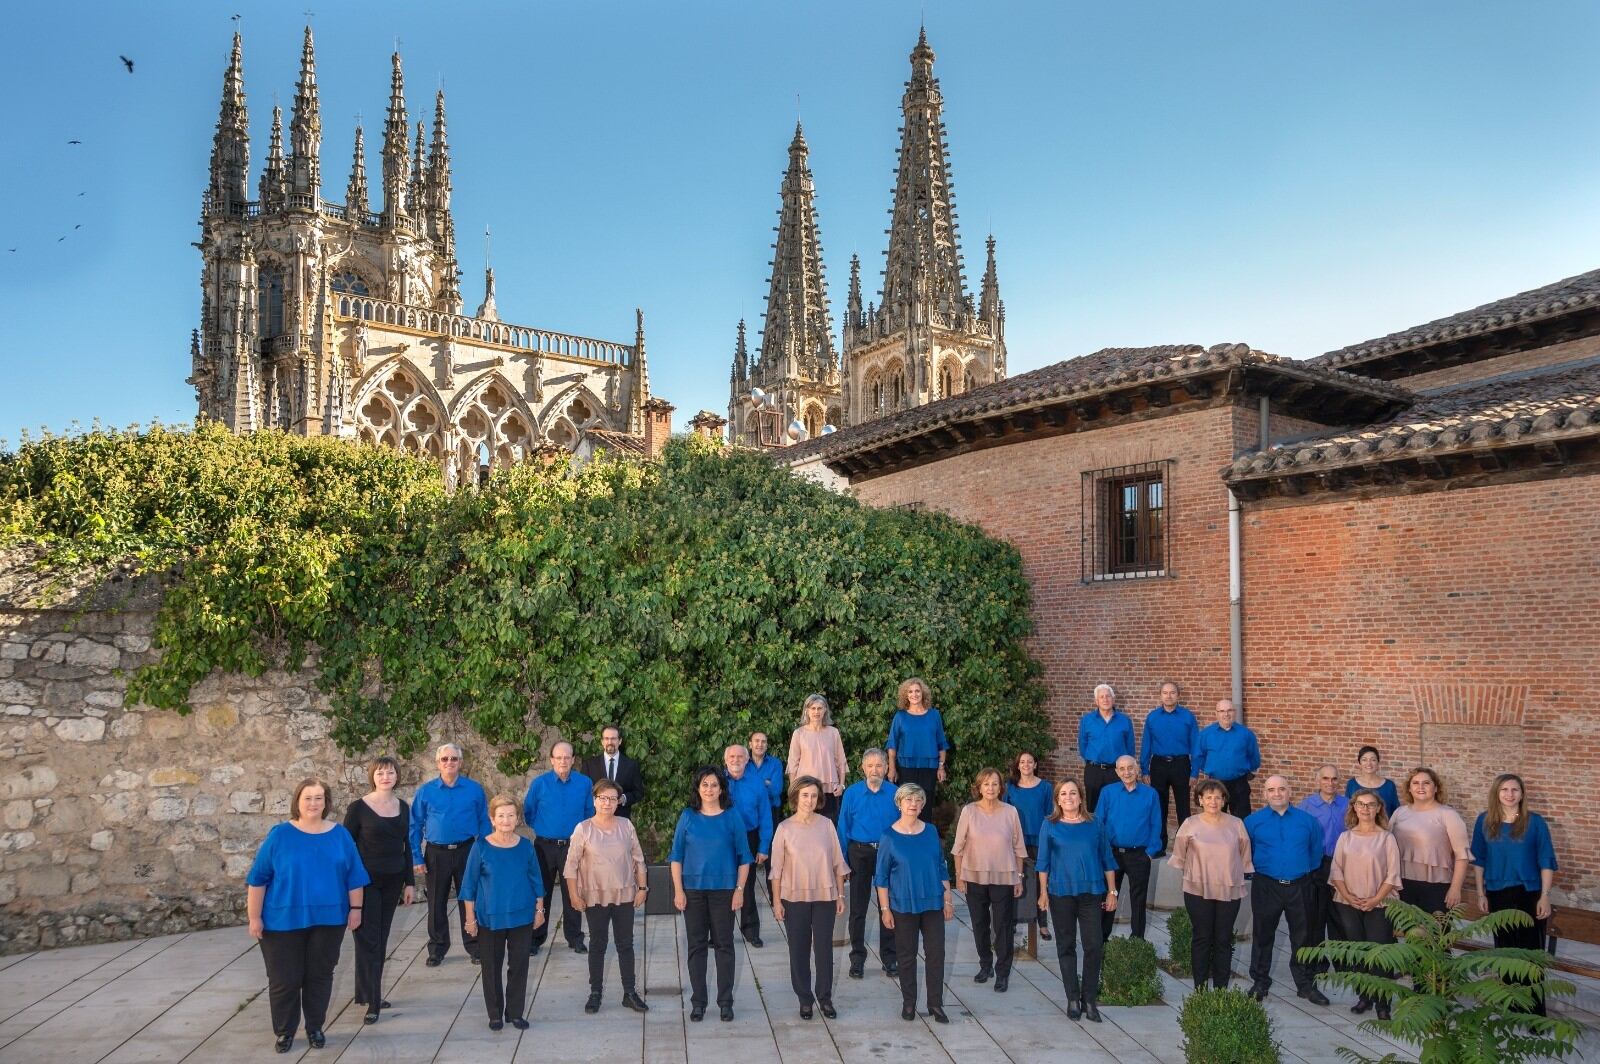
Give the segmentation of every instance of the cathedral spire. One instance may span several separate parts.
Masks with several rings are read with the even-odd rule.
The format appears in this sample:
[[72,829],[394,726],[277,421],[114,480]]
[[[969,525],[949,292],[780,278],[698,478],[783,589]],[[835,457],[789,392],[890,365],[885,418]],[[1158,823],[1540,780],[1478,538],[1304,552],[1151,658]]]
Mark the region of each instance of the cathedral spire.
[[249,144],[248,121],[242,73],[242,37],[236,32],[233,36],[231,55],[224,77],[219,116],[214,137],[210,166],[210,180],[206,203],[207,213],[223,216],[242,216],[248,196]]
[[436,206],[448,209],[451,184],[450,163],[446,127],[445,92],[441,89],[437,91],[432,141],[428,164],[428,175],[436,193]]
[[286,204],[287,185],[282,147],[282,109],[275,105],[273,115],[267,159],[258,187],[258,195],[261,213],[266,214],[283,210]]
[[749,365],[749,359],[746,335],[746,321],[742,318],[738,321],[736,345],[732,363],[730,381],[735,385],[748,379]]
[[293,105],[291,127],[292,160],[288,190],[297,196],[293,206],[314,210],[319,209],[321,120],[312,31],[309,25],[305,27],[299,79]]
[[364,130],[358,123],[355,133],[352,167],[346,195],[346,215],[351,224],[358,225],[364,224],[368,209],[368,190],[364,150]]
[[965,310],[967,305],[942,112],[943,103],[939,83],[932,73],[935,56],[923,32],[910,56],[912,71],[902,102],[903,122],[882,302],[883,310],[904,321],[913,302],[923,301],[930,310],[953,319]]
[[424,121],[418,120],[416,124],[416,135],[414,147],[414,155],[410,175],[409,209],[420,233],[426,233],[426,225],[428,218],[429,192],[425,162],[426,137]]
[[645,430],[644,421],[644,406],[650,399],[649,377],[647,365],[645,335],[642,308],[636,308],[636,332],[634,350],[632,399],[628,431],[635,435],[643,435]]
[[815,188],[808,162],[808,147],[798,121],[789,149],[789,165],[782,184],[780,214],[762,338],[760,361],[763,379],[775,383],[784,377],[801,376],[815,381],[827,378],[829,367],[837,365],[826,292],[815,208]]
[[392,56],[391,93],[384,127],[383,160],[383,225],[392,228],[409,222],[405,201],[409,191],[408,122],[404,94],[404,81],[400,54],[396,51]]
[[848,294],[847,299],[847,317],[846,326],[847,330],[859,328],[862,323],[863,310],[862,305],[862,294],[860,278],[860,262],[859,255],[852,253]]
[[987,256],[979,303],[979,318],[997,331],[1000,318],[1000,301],[995,252],[996,243],[992,234],[986,239]]

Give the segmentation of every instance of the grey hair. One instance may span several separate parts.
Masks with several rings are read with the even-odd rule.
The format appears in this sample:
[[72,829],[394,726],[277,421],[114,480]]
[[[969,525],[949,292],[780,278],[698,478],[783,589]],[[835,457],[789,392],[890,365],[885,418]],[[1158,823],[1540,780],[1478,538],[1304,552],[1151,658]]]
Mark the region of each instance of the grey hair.
[[927,793],[919,784],[907,782],[899,785],[893,799],[896,807],[900,808],[905,800],[912,798],[922,798],[926,803]]
[[807,695],[802,704],[802,712],[799,724],[803,727],[808,723],[808,711],[811,704],[818,703],[824,708],[823,726],[832,726],[834,723],[828,701],[822,693],[812,693]]
[[887,763],[887,756],[884,750],[876,747],[865,749],[861,756],[861,763],[863,764],[869,759],[875,757],[879,758]]
[[435,753],[436,758],[448,751],[454,753],[456,756],[464,758],[464,753],[461,747],[454,743],[447,742],[437,747]]
[[559,740],[551,746],[550,751],[551,756],[554,757],[561,747],[565,746],[569,755],[575,756],[575,748],[571,742],[564,740]]
[[1105,682],[1095,686],[1093,694],[1097,698],[1102,689],[1110,693],[1114,700],[1116,697],[1116,692],[1113,686]]

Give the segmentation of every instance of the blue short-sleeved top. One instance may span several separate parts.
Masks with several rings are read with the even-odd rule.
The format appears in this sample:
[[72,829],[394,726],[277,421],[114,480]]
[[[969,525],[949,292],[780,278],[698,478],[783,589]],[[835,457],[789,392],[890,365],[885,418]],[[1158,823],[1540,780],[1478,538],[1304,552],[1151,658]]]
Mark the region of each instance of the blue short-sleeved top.
[[338,823],[325,832],[312,834],[286,822],[274,826],[265,838],[245,879],[249,886],[266,888],[262,913],[263,927],[269,931],[291,931],[310,927],[346,924],[349,913],[349,892],[367,885],[371,881],[350,832]]

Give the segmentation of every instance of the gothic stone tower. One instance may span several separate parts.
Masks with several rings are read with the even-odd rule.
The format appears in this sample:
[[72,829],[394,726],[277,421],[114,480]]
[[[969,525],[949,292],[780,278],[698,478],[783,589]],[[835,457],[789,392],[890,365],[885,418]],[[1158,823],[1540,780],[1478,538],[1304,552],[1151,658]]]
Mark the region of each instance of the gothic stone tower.
[[190,349],[199,414],[241,432],[272,428],[304,434],[347,436],[432,456],[444,465],[447,479],[473,468],[514,463],[545,444],[574,449],[588,428],[640,435],[649,387],[640,313],[632,345],[502,323],[495,308],[492,272],[477,316],[463,315],[451,201],[452,183],[443,91],[435,97],[431,144],[420,121],[412,141],[400,55],[393,56],[381,155],[380,210],[369,211],[364,131],[355,129],[353,163],[343,206],[322,198],[320,152],[322,131],[312,35],[306,28],[285,156],[281,115],[275,107],[269,146],[256,200],[248,199],[249,135],[239,34],[234,34],[201,214],[202,308]]
[[966,293],[939,85],[932,72],[935,56],[923,32],[910,56],[912,74],[903,97],[903,124],[881,302],[862,311],[859,265],[853,258],[843,343],[845,370],[842,392],[846,418],[853,425],[950,396],[1005,377],[1004,308],[1000,299],[992,239],[978,303]]
[[[840,364],[833,338],[815,206],[815,186],[808,164],[808,146],[797,122],[781,190],[781,203],[759,357],[751,363],[746,345],[744,321],[740,321],[730,380],[729,420],[731,441],[752,446],[790,443],[783,429],[797,418],[811,437],[820,434],[825,425],[841,425]],[[759,388],[775,399],[771,410],[755,411],[748,401],[752,388]]]

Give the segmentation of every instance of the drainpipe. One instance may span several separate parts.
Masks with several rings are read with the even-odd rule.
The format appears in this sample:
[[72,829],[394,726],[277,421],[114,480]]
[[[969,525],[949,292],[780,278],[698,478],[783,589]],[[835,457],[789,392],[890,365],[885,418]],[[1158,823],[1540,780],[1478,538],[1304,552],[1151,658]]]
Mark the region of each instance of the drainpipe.
[[[1240,723],[1245,723],[1245,708],[1243,694],[1242,572],[1242,507],[1237,497],[1230,488],[1228,512],[1229,559],[1229,601],[1231,692]],[[1264,451],[1271,446],[1269,397],[1262,395],[1259,400],[1259,430],[1258,449]]]

